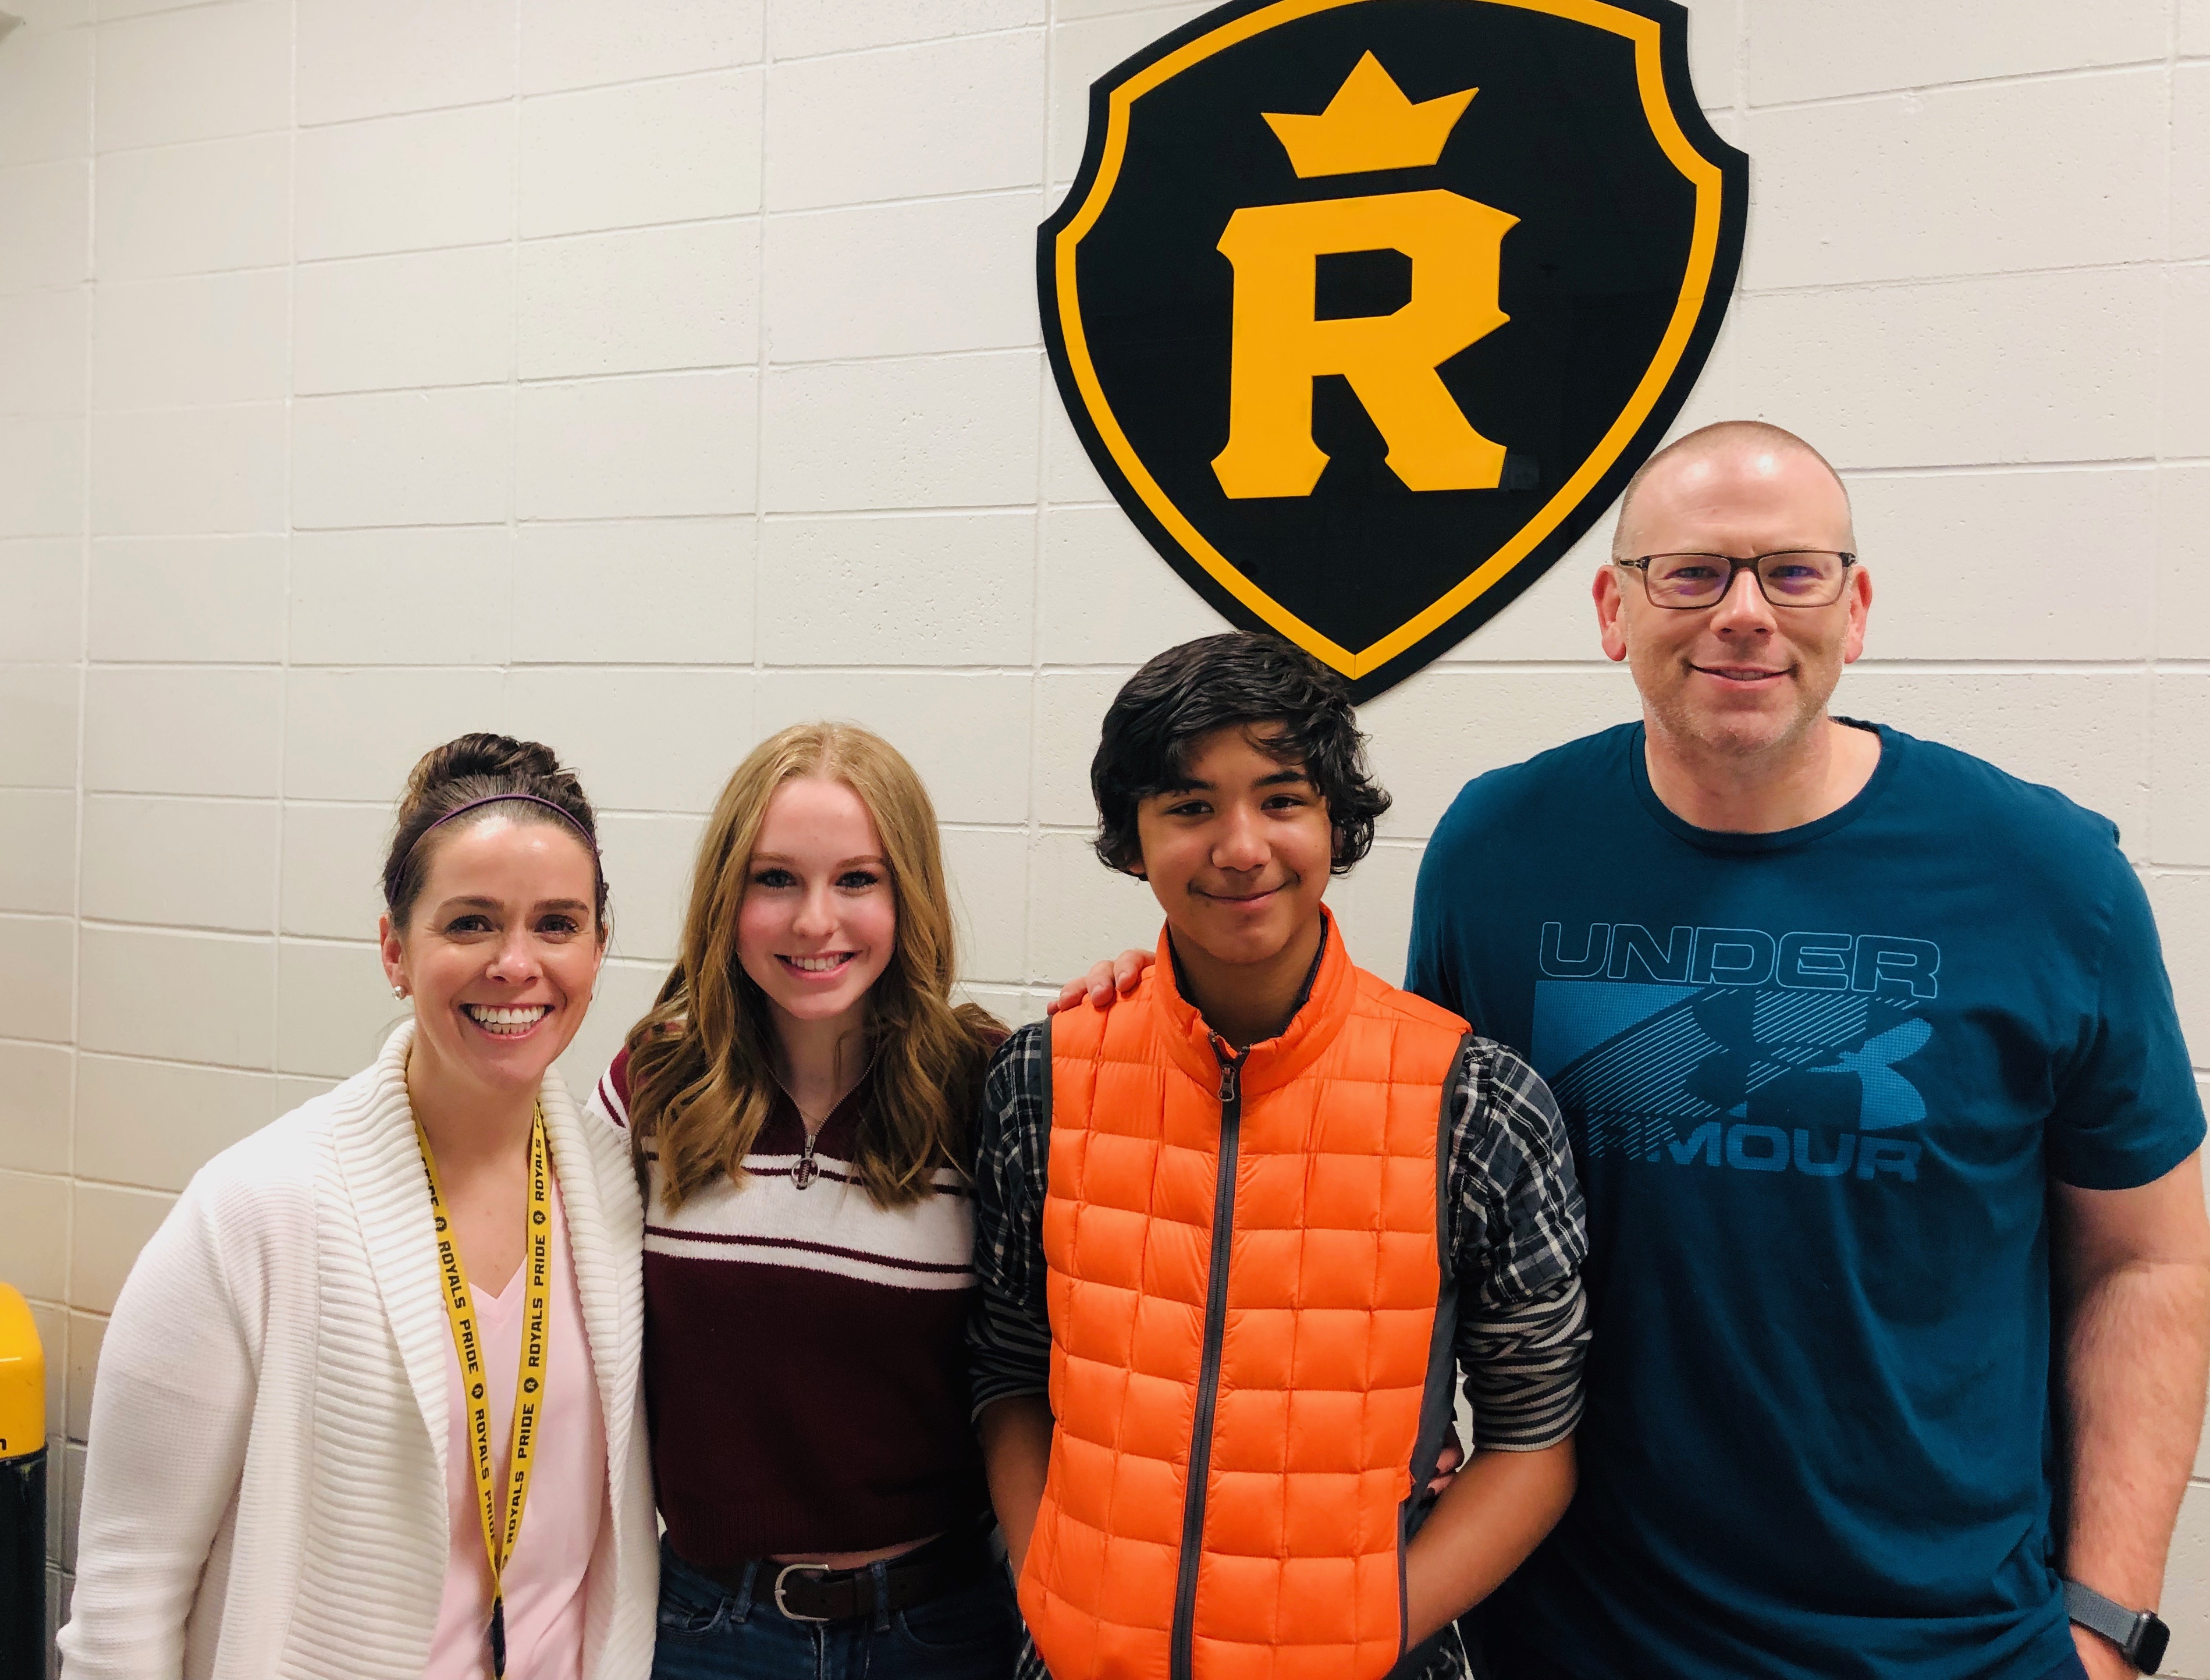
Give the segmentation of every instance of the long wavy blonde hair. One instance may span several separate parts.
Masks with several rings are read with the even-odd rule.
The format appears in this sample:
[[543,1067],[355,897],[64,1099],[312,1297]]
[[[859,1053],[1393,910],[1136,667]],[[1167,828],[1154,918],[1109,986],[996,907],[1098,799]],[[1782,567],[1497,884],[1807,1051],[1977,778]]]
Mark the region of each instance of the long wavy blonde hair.
[[910,1204],[928,1192],[932,1173],[945,1165],[967,1171],[969,1122],[991,1049],[1005,1029],[975,1004],[952,1005],[956,940],[933,807],[912,765],[885,740],[854,725],[821,722],[791,726],[761,744],[736,768],[717,801],[699,851],[679,958],[653,1007],[628,1036],[630,1109],[635,1147],[654,1141],[662,1169],[661,1193],[671,1209],[722,1173],[741,1185],[744,1163],[776,1097],[782,1048],[764,994],[741,969],[737,949],[739,910],[749,882],[751,860],[771,797],[785,783],[809,777],[834,780],[852,789],[869,813],[881,843],[896,904],[894,955],[868,994],[866,1048],[871,1071],[854,1167],[869,1195],[885,1207]]

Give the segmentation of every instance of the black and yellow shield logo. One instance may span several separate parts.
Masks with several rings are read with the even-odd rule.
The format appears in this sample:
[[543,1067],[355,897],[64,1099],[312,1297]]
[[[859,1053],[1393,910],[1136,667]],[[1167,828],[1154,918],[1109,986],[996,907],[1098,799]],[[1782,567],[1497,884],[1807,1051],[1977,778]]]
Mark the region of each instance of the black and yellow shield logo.
[[1126,511],[1184,578],[1235,622],[1283,634],[1341,672],[1361,698],[1380,692],[1464,638],[1536,579],[1599,517],[1677,414],[1719,328],[1738,266],[1748,160],[1711,132],[1689,88],[1684,9],[1664,0],[1235,0],[1147,47],[1093,86],[1086,153],[1076,185],[1039,233],[1043,325],[1064,402],[1095,463]]

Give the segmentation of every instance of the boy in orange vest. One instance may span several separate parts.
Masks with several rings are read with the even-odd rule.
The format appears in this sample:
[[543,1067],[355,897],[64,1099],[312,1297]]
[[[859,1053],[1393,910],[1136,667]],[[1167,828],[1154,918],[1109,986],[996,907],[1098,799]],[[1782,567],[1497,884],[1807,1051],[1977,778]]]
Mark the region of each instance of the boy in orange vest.
[[[1526,1063],[1446,1012],[1356,968],[1322,898],[1329,879],[1363,857],[1389,798],[1369,778],[1350,704],[1333,674],[1275,638],[1230,632],[1171,649],[1132,676],[1109,708],[1091,772],[1102,861],[1148,881],[1167,916],[1157,958],[1134,997],[1107,1012],[1080,1007],[1016,1032],[993,1063],[978,1132],[976,1305],[970,1328],[975,1405],[993,1498],[1037,1655],[1056,1680],[1375,1680],[1440,1663],[1452,1619],[1501,1582],[1549,1530],[1569,1501],[1585,1328],[1582,1206],[1555,1106]],[[1436,1499],[1428,1493],[1452,1441],[1453,1375],[1462,1366],[1475,1421],[1474,1453]]]

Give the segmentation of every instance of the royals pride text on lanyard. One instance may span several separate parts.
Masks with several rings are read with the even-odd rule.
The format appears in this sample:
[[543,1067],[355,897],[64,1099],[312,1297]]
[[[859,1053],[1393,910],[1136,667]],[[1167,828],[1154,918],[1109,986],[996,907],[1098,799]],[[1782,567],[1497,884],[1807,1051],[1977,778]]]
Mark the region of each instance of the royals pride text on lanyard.
[[464,1269],[452,1232],[429,1142],[417,1124],[417,1134],[432,1204],[444,1298],[469,1412],[468,1433],[480,1518],[492,1577],[492,1608],[488,1632],[494,1677],[504,1676],[506,1651],[502,1573],[518,1541],[527,1496],[539,1405],[542,1403],[546,1365],[551,1238],[550,1189],[545,1121],[540,1105],[534,1115],[530,1140],[527,1259],[528,1278],[523,1339],[518,1367],[503,1520],[492,1451],[490,1404],[483,1345]]

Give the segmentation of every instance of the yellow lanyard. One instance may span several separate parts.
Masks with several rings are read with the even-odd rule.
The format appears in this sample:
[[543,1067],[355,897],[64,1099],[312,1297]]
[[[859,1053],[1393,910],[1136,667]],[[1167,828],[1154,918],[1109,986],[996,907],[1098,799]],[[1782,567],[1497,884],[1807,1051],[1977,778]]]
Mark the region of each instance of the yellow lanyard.
[[500,1526],[483,1346],[463,1266],[450,1229],[429,1141],[417,1126],[418,1141],[429,1183],[445,1302],[469,1411],[469,1436],[480,1521],[492,1575],[493,1600],[488,1633],[494,1677],[505,1675],[505,1635],[502,1579],[504,1564],[512,1557],[522,1522],[540,1405],[543,1400],[547,1346],[551,1228],[549,1175],[545,1121],[540,1105],[534,1113],[531,1136],[524,1337],[518,1366],[504,1525]]

